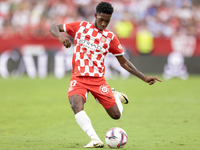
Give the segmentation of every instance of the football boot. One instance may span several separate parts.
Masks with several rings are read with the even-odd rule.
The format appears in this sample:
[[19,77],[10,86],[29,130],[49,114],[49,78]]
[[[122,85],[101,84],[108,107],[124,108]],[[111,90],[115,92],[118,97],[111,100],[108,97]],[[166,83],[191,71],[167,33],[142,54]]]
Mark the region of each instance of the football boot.
[[126,104],[130,103],[129,102],[129,100],[127,96],[127,95],[118,91],[113,88],[111,88],[111,89],[113,93],[113,94],[117,94],[118,95],[121,102],[121,103]]
[[103,148],[104,146],[103,142],[101,140],[93,139],[88,143],[88,144],[83,147],[88,148]]

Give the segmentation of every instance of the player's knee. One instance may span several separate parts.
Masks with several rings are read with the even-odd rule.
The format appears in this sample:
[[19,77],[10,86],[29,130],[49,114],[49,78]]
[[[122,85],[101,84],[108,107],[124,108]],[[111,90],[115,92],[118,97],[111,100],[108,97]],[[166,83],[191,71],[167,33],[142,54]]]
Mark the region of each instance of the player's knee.
[[81,110],[83,109],[80,107],[80,106],[73,103],[72,102],[71,107],[75,114]]
[[77,98],[70,97],[70,101],[71,107],[75,114],[82,110],[83,110],[84,106],[84,104],[82,100]]
[[111,118],[116,120],[119,119],[120,119],[121,115],[121,113],[117,107],[116,105],[110,108],[106,109],[107,112]]
[[121,115],[121,113],[117,112],[118,113],[114,113],[111,117],[111,118],[116,120],[120,119]]

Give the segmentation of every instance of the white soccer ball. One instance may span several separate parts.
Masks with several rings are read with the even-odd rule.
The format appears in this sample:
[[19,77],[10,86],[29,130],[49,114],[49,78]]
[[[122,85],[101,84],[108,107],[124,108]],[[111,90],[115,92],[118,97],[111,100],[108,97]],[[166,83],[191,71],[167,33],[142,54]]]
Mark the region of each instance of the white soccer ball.
[[111,148],[122,148],[127,142],[128,138],[126,132],[122,129],[118,127],[114,127],[110,129],[109,129],[106,134],[105,139],[106,144]]

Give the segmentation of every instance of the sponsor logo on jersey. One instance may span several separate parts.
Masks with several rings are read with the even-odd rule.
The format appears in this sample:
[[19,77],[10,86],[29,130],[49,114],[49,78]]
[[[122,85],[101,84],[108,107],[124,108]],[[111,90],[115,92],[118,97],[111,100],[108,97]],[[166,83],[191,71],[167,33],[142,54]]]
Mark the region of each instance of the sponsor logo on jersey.
[[97,50],[101,50],[102,48],[102,46],[96,44],[88,41],[86,40],[79,40],[79,43],[84,45],[83,46],[83,47],[88,48],[95,51],[97,48]]

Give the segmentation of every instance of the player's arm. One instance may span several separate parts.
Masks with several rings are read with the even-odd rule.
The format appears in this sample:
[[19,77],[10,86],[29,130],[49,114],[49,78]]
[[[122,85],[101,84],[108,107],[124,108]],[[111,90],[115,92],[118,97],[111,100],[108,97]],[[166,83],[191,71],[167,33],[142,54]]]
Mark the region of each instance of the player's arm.
[[146,76],[141,72],[129,61],[122,55],[118,56],[116,56],[117,59],[122,67],[129,72],[134,75],[141,79],[150,85],[154,84],[156,81],[156,80],[160,82],[163,82],[156,77],[158,76],[154,77],[156,76]]
[[62,44],[67,48],[69,48],[71,46],[71,42],[70,39],[62,35],[61,32],[65,32],[64,31],[62,23],[61,25],[55,25],[50,28],[50,31],[53,36],[57,37]]

